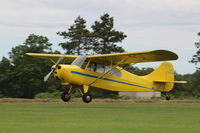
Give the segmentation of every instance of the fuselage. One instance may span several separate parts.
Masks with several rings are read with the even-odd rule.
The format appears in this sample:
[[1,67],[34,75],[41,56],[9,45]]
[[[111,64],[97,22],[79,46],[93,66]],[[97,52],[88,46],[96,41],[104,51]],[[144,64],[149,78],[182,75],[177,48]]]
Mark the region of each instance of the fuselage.
[[143,78],[145,77],[135,75],[126,71],[123,69],[119,67],[116,68],[119,74],[118,75],[113,73],[114,74],[104,74],[103,76],[103,73],[91,71],[92,70],[83,69],[75,65],[59,65],[57,69],[54,72],[54,76],[60,79],[63,85],[67,84],[68,83],[82,86],[83,85],[87,85],[94,88],[98,88],[111,91],[137,91],[141,92],[145,91],[155,91],[153,88],[153,81],[149,79]]

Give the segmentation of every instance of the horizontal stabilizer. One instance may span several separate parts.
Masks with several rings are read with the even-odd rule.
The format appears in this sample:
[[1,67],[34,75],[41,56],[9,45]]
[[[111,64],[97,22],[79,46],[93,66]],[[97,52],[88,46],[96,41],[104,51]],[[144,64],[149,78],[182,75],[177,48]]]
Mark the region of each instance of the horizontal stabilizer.
[[153,81],[156,83],[187,83],[187,81]]
[[183,84],[188,82],[186,81],[174,81],[174,83],[183,83]]

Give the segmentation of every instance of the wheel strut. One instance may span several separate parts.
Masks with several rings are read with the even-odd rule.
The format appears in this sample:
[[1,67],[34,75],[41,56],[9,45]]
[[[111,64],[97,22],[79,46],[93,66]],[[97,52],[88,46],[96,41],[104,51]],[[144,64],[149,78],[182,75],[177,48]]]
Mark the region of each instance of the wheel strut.
[[85,85],[83,85],[83,91],[82,100],[86,103],[88,103],[92,101],[92,97],[89,92],[89,86]]

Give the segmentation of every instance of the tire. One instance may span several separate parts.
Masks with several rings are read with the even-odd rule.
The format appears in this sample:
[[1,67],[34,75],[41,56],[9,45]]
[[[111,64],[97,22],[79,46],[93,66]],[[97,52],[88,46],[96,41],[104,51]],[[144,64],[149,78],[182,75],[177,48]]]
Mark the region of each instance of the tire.
[[166,99],[168,102],[171,98],[169,95],[166,95]]
[[86,103],[90,103],[92,101],[92,97],[89,93],[85,93],[82,97],[82,100]]
[[68,89],[62,93],[61,98],[64,102],[68,102],[70,100],[71,96],[71,95],[68,94],[69,89]]

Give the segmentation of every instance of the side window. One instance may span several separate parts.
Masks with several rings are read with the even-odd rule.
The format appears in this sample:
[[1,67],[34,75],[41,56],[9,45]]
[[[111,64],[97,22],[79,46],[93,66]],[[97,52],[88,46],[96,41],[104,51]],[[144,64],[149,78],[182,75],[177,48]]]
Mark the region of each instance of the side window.
[[88,67],[87,70],[92,71],[96,71],[97,67],[97,64],[92,62],[91,62]]
[[96,72],[100,73],[104,73],[105,71],[105,66],[102,64],[97,64],[97,67]]
[[96,72],[100,73],[104,73],[105,71],[105,65],[101,64],[96,64],[98,63],[91,62],[88,67],[87,70]]
[[[108,71],[109,71],[107,74],[108,75],[119,77],[121,77],[121,72],[116,68],[112,69],[112,67],[110,66],[106,66],[103,64],[99,64],[92,62],[91,62],[88,67],[87,70],[92,71],[99,73],[104,73]],[[113,69],[111,71],[108,70]]]

